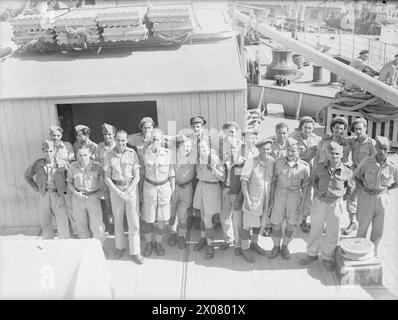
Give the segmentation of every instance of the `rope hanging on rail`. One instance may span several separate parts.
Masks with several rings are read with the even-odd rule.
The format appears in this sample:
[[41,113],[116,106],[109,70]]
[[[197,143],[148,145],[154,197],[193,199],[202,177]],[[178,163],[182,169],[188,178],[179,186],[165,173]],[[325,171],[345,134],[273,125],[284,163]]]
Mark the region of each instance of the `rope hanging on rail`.
[[373,94],[361,92],[352,92],[344,90],[336,93],[334,100],[329,104],[322,108],[318,109],[316,116],[316,121],[322,126],[326,125],[327,109],[331,107],[346,111],[357,111],[365,118],[374,122],[382,122],[394,119],[398,117],[398,107],[386,102],[380,98],[373,95]]

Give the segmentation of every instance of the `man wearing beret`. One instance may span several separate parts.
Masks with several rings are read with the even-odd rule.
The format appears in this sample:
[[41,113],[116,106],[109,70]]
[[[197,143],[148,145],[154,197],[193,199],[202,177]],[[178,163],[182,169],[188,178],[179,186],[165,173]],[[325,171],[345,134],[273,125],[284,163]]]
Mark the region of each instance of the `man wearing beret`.
[[51,139],[54,143],[55,152],[55,156],[59,159],[62,159],[66,161],[71,162],[74,160],[75,156],[73,148],[70,142],[62,141],[63,130],[62,128],[58,126],[53,125],[51,126],[50,127],[50,135]]
[[[291,137],[297,141],[300,159],[308,163],[311,171],[314,165],[314,158],[321,138],[313,133],[315,122],[311,117],[305,116],[300,119],[298,131]],[[300,225],[303,232],[308,233],[310,229],[310,225],[307,223],[307,219],[310,214],[312,204],[313,194],[313,189],[309,184],[306,200],[303,207],[301,223]]]
[[[103,168],[105,164],[106,157],[110,150],[114,148],[116,144],[115,139],[116,128],[109,124],[104,123],[102,126],[102,130],[104,141],[98,144],[97,149],[97,158],[102,167]],[[112,211],[110,199],[110,193],[109,188],[105,183],[103,190],[103,194],[102,198],[104,202],[103,203],[103,220],[105,224],[106,231],[111,232],[112,216]],[[103,169],[102,172],[104,173]]]
[[96,158],[97,154],[96,150],[97,148],[97,144],[90,140],[90,136],[91,130],[90,128],[84,125],[79,125],[75,126],[76,135],[76,139],[77,139],[73,145],[74,150],[76,155],[78,153],[77,152],[82,146],[86,146],[90,149],[90,153],[93,160],[97,160]]
[[140,202],[142,205],[143,198],[142,194],[143,190],[144,176],[144,166],[143,161],[145,150],[148,147],[152,140],[152,132],[154,128],[155,124],[154,120],[150,117],[143,117],[140,121],[138,126],[141,132],[133,134],[128,136],[128,143],[132,146],[136,148],[138,157],[140,162],[140,173],[139,192],[139,196]]
[[[281,252],[283,259],[290,259],[290,253],[288,247],[292,237],[294,229],[300,219],[306,199],[309,182],[310,172],[310,165],[299,158],[298,145],[297,141],[288,137],[287,156],[275,160],[273,172],[273,180],[271,189],[270,206],[272,209],[271,217],[272,229],[272,239],[274,243],[274,247],[270,253],[269,258],[273,259]],[[286,225],[283,234],[282,250],[280,244],[282,237],[282,224],[286,219]]]
[[350,168],[342,163],[343,147],[336,142],[332,141],[328,146],[329,158],[327,161],[319,163],[314,167],[311,177],[311,183],[314,189],[314,199],[311,214],[311,228],[309,236],[307,240],[307,255],[301,260],[301,264],[306,265],[318,259],[320,247],[320,242],[324,226],[326,222],[326,234],[323,243],[322,253],[324,266],[328,271],[332,271],[335,267],[334,254],[339,241],[339,232],[340,218],[343,212],[343,201],[347,199],[352,193],[354,188],[354,184]]
[[387,137],[376,136],[376,154],[365,158],[358,166],[354,173],[354,177],[357,184],[358,206],[358,226],[357,237],[366,237],[370,224],[372,224],[370,239],[375,245],[375,250],[376,256],[379,243],[383,235],[384,223],[384,217],[388,208],[389,196],[388,191],[398,187],[398,166],[387,156],[390,149],[390,141]]
[[379,77],[378,79],[383,82],[391,86],[395,86],[397,85],[398,77],[398,54],[394,55],[394,59],[388,62],[384,65],[380,71]]
[[194,153],[192,151],[192,140],[186,136],[182,135],[176,137],[177,148],[176,157],[175,172],[176,186],[171,199],[171,215],[170,220],[171,234],[168,243],[171,246],[175,246],[178,242],[178,246],[181,250],[186,248],[186,241],[187,225],[188,209],[192,206],[193,196],[193,180],[195,172],[195,167],[196,161]]
[[115,141],[116,145],[107,154],[104,167],[105,175],[105,182],[108,186],[110,190],[111,203],[114,220],[114,227],[116,251],[115,257],[119,259],[123,255],[127,245],[124,233],[124,215],[127,219],[128,231],[129,249],[133,259],[138,264],[143,264],[143,257],[141,256],[140,239],[139,205],[138,192],[138,185],[140,177],[140,163],[136,152],[131,148],[127,147],[127,133],[122,130],[116,132]]
[[[376,154],[375,146],[375,142],[372,138],[367,135],[367,121],[363,118],[356,118],[351,125],[351,132],[355,134],[347,139],[349,144],[350,144],[350,148],[352,157],[352,165],[351,167],[352,171],[355,171],[361,161],[367,157]],[[343,229],[342,232],[344,235],[348,235],[357,229],[356,213],[357,211],[357,194],[355,189],[351,196],[347,200],[347,210],[349,214],[350,222],[348,227]]]
[[68,166],[68,162],[64,160],[55,158],[55,149],[53,141],[45,140],[42,145],[43,158],[36,160],[25,172],[24,177],[28,184],[36,191],[40,193],[40,223],[42,231],[42,235],[43,239],[54,239],[54,227],[52,218],[52,214],[54,214],[57,226],[58,236],[59,239],[66,239],[70,238],[69,223],[64,194],[66,190],[66,177]]
[[[243,208],[243,220],[240,234],[241,244],[241,252],[244,259],[250,263],[254,262],[254,258],[249,249],[254,250],[257,254],[262,255],[266,254],[265,250],[258,245],[258,240],[260,232],[261,226],[265,224],[264,216],[268,213],[271,187],[274,164],[274,160],[271,155],[272,140],[268,139],[262,139],[257,141],[256,146],[259,151],[259,155],[251,159],[246,160],[241,175],[241,186],[244,197]],[[252,236],[250,236],[250,230],[252,230]]]
[[[145,150],[143,161],[145,178],[143,187],[142,226],[142,232],[145,243],[145,247],[143,253],[144,256],[150,256],[152,253],[153,248],[158,256],[163,256],[165,252],[162,241],[166,226],[170,219],[170,207],[171,197],[175,188],[175,160],[171,151],[162,147],[163,133],[160,129],[156,128],[152,131],[152,141]],[[151,240],[154,233],[154,242]]]

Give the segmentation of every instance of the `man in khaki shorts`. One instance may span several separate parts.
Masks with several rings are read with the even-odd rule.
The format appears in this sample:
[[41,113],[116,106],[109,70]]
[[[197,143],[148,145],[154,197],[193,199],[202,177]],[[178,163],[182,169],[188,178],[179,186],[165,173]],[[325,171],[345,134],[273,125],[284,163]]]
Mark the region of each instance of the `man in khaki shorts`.
[[[274,160],[270,155],[272,146],[272,139],[261,139],[255,144],[259,151],[259,155],[246,161],[241,174],[242,191],[244,196],[243,209],[243,225],[240,233],[241,245],[241,252],[244,259],[250,263],[254,262],[254,258],[249,251],[251,247],[257,254],[264,255],[266,254],[265,250],[258,245],[258,239],[262,222],[265,225],[264,215],[267,214],[269,206],[268,205],[273,174]],[[250,237],[250,231],[252,228],[252,237]]]
[[[159,256],[166,254],[162,245],[162,241],[166,225],[169,221],[170,217],[170,207],[171,197],[175,187],[175,179],[174,160],[171,151],[161,146],[163,139],[163,132],[159,129],[155,128],[152,132],[152,141],[145,151],[143,159],[145,179],[143,187],[143,197],[142,218],[143,220],[142,231],[145,243],[144,256],[151,256],[153,248]],[[154,231],[154,242],[152,242],[152,235]]]

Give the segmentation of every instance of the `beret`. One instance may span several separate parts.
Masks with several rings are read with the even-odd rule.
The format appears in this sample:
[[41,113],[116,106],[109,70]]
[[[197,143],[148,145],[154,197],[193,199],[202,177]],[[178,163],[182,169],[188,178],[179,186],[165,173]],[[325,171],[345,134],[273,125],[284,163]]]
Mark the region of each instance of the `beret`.
[[63,129],[61,127],[53,125],[51,125],[50,128],[50,133],[54,133],[58,131],[62,134],[63,133]]
[[273,140],[269,138],[265,139],[260,139],[255,143],[255,147],[258,148],[259,148],[268,143],[272,144],[273,142]]
[[84,125],[77,125],[76,127],[75,125],[75,130],[77,133],[82,130],[84,129],[88,129],[90,128]]
[[104,123],[103,125],[102,123],[102,130],[104,133],[108,132],[113,133],[115,131],[115,127],[109,124]]
[[368,54],[369,52],[369,50],[363,50],[359,52],[360,56],[362,54]]

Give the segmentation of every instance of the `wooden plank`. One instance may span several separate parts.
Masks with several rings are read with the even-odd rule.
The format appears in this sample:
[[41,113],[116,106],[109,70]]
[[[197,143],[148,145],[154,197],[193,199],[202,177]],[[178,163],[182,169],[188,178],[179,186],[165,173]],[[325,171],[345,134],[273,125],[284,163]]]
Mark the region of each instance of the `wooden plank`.
[[234,110],[235,112],[234,93],[231,91],[226,91],[225,94],[225,109],[222,123],[221,124],[221,125],[232,118],[236,119],[235,118],[235,115]]
[[176,130],[175,135],[177,134],[178,130],[182,129],[184,125],[183,116],[184,111],[183,107],[182,96],[181,94],[174,94],[173,97],[173,105],[174,115],[174,119],[176,122]]
[[185,129],[190,128],[190,122],[189,124],[190,119],[193,115],[192,113],[191,98],[191,94],[185,93],[182,95],[183,117],[183,120],[182,129]]
[[204,117],[206,121],[208,121],[207,125],[208,129],[210,129],[209,118],[210,114],[209,113],[209,108],[208,93],[199,93],[200,107],[200,115]]
[[200,104],[200,98],[199,93],[192,93],[191,96],[191,104],[192,116],[197,116],[201,115]]
[[[243,118],[244,120],[244,110],[243,95],[242,91],[235,91],[234,94],[234,108],[233,112],[234,116],[234,120],[242,127],[244,123]],[[232,114],[232,110],[227,109],[227,110],[228,115],[231,111]]]
[[53,99],[46,99],[47,103],[49,112],[49,118],[51,123],[55,125],[59,125],[60,124],[58,118],[57,107]]
[[208,93],[209,113],[209,119],[208,128],[211,129],[215,129],[217,130],[221,127],[218,127],[218,116],[221,112],[218,109],[218,94],[220,93],[210,92],[212,93]]
[[229,120],[228,117],[227,109],[228,107],[226,103],[226,98],[227,92],[225,91],[221,91],[223,92],[217,92],[217,107],[218,119],[217,126],[218,130],[221,130],[222,126]]
[[6,125],[4,116],[5,112],[5,102],[0,100],[0,175],[2,178],[0,181],[0,226],[4,226],[6,223],[6,214],[11,210],[10,205],[11,207],[9,189],[9,185],[6,173],[7,172],[6,163],[6,144],[8,140],[5,139],[6,137],[5,133]]
[[38,101],[39,105],[39,111],[41,115],[41,117],[42,123],[41,123],[43,134],[44,139],[48,139],[49,137],[49,127],[54,123],[51,123],[51,122],[47,100],[42,99]]
[[174,134],[176,129],[175,117],[173,105],[173,99],[172,95],[164,95],[163,97],[164,122],[163,127],[159,127],[168,134]]

